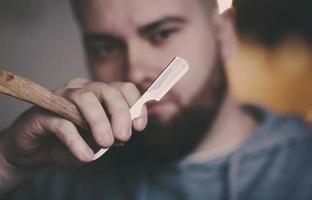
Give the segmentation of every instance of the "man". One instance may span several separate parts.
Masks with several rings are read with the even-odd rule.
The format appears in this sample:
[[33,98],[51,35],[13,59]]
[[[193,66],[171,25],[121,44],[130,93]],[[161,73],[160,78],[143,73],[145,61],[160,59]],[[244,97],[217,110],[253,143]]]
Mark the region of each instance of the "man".
[[[302,193],[297,193],[302,181],[287,183],[292,177],[280,176],[284,173],[294,177],[298,165],[306,164],[305,169],[298,172],[303,180],[310,177],[312,158],[298,156],[312,147],[309,132],[300,121],[292,118],[280,118],[255,108],[242,108],[228,95],[222,60],[231,54],[234,35],[230,16],[220,16],[216,14],[213,1],[187,0],[127,0],[122,1],[110,0],[78,0],[73,2],[82,31],[91,73],[96,82],[80,79],[71,80],[66,87],[56,91],[76,103],[90,126],[91,134],[79,133],[72,123],[46,112],[34,108],[28,111],[3,133],[1,141],[1,189],[14,188],[3,197],[13,199],[259,199],[285,199],[290,196],[284,192],[293,190],[294,195],[307,195],[308,188]],[[147,104],[148,116],[145,107],[140,117],[131,123],[129,108],[173,56],[181,56],[189,62],[191,69],[187,74],[160,103]],[[131,139],[125,146],[112,149],[99,160],[73,169],[64,170],[44,169],[32,179],[25,178],[35,173],[34,166],[40,169],[46,164],[71,165],[91,162],[94,156],[91,146],[107,147],[113,145],[114,139],[125,142],[130,140],[132,126],[136,132],[145,129],[143,133],[133,133]],[[278,189],[272,190],[272,184]],[[22,186],[16,186],[23,181]]]

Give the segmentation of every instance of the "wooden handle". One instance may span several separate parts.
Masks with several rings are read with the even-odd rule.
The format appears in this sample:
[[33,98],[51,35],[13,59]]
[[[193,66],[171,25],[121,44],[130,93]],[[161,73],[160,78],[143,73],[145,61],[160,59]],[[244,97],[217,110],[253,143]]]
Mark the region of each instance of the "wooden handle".
[[72,103],[64,98],[53,93],[47,89],[31,81],[6,71],[0,70],[0,92],[5,94],[22,100],[33,104],[48,110],[59,115],[64,118],[72,122],[81,128],[88,130],[88,126],[86,122],[81,114],[77,108],[75,104]]

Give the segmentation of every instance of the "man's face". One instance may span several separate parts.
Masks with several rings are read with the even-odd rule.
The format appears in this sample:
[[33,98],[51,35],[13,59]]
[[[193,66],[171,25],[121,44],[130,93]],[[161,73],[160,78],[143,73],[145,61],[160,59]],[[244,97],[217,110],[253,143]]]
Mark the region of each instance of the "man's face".
[[208,16],[201,3],[196,0],[117,0],[91,0],[83,2],[82,25],[88,58],[91,72],[97,80],[106,82],[117,81],[127,81],[135,83],[142,91],[147,88],[174,56],[179,56],[186,59],[189,63],[190,67],[189,71],[159,104],[149,104],[149,113],[157,116],[164,122],[168,122],[179,111],[180,107],[184,107],[189,105],[193,97],[198,94],[205,83],[215,64],[216,50],[216,46],[213,34],[214,31]]
[[[159,148],[160,152],[154,152],[161,157],[167,156],[171,160],[187,154],[200,140],[206,132],[215,117],[224,93],[224,80],[221,61],[215,38],[215,31],[207,11],[199,0],[105,0],[81,0],[81,22],[88,59],[91,73],[95,79],[106,82],[127,81],[135,83],[143,92],[152,82],[168,63],[176,56],[182,57],[188,61],[190,68],[188,72],[168,94],[158,104],[148,104],[149,122],[147,129],[148,134],[144,134],[143,143],[151,152]],[[173,153],[169,157],[169,152]]]

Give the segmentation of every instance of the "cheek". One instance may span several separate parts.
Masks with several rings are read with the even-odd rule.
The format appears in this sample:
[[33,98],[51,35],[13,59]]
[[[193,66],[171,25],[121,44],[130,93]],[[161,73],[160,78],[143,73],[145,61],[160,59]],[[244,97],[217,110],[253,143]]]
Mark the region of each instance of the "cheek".
[[200,66],[193,66],[193,68],[189,70],[187,74],[181,79],[177,85],[173,90],[179,98],[182,105],[188,105],[195,96],[197,96],[204,86],[205,82],[206,83],[209,76],[209,72],[206,68],[204,71],[202,68],[206,66],[204,65]]
[[217,51],[216,44],[214,39],[208,31],[201,31],[197,32],[195,31],[190,32],[184,36],[192,39],[187,40],[184,47],[179,48],[180,50],[176,54],[184,58],[188,61],[190,68],[186,75],[180,80],[175,89],[176,93],[180,96],[181,101],[184,105],[189,103],[195,95],[196,96],[200,92],[210,75],[212,70],[216,64],[216,59]]
[[124,76],[124,71],[121,65],[120,64],[112,63],[103,63],[97,62],[99,63],[93,63],[90,67],[91,71],[90,69],[92,75],[97,81],[110,82],[122,81]]

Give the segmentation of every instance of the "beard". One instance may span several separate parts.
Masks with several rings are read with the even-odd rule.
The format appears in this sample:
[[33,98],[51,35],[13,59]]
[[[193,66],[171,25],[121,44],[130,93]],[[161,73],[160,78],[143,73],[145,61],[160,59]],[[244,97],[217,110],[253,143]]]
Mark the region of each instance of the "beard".
[[193,151],[207,134],[217,115],[225,96],[226,90],[226,81],[223,62],[221,60],[219,56],[214,68],[207,79],[205,83],[198,93],[187,106],[183,107],[181,105],[179,110],[172,118],[169,122],[165,123],[155,115],[149,116],[149,121],[145,130],[141,133],[133,134],[134,136],[132,142],[140,154],[144,154],[145,160],[161,163],[169,163],[178,161],[182,159]]

